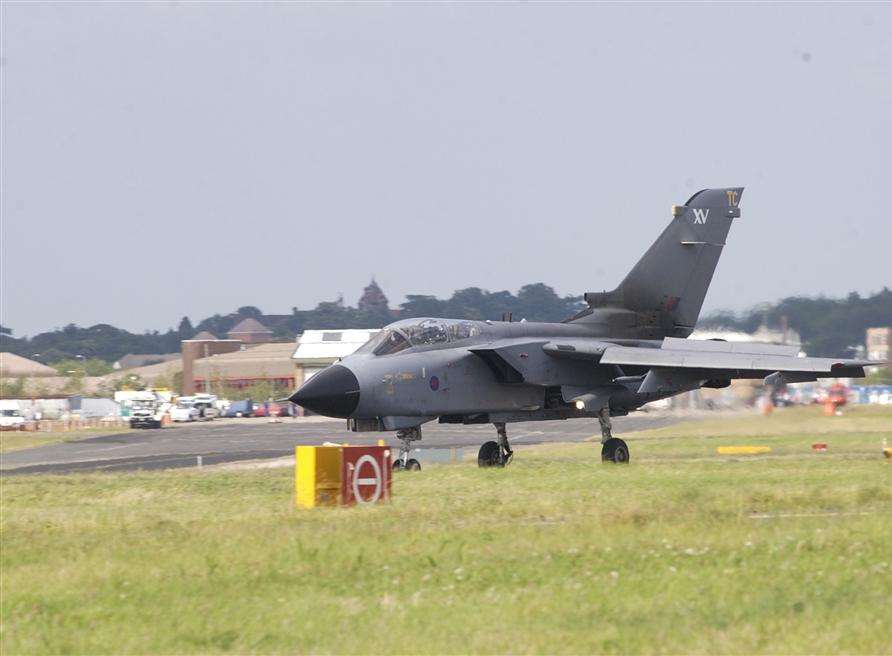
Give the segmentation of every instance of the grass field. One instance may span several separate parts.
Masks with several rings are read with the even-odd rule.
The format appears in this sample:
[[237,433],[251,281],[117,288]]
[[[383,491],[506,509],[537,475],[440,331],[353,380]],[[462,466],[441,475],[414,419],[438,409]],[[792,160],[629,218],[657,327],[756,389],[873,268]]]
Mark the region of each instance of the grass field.
[[[601,465],[596,444],[538,446],[518,450],[515,463],[505,470],[479,470],[473,463],[437,466],[395,477],[393,504],[370,508],[294,510],[291,470],[4,477],[2,481],[2,654],[77,653],[289,652],[294,653],[892,653],[889,625],[892,594],[892,464],[885,464],[879,447],[883,433],[892,437],[892,410],[857,408],[840,417],[822,417],[818,409],[785,410],[767,418],[755,416],[682,425],[630,436],[633,463],[626,467]],[[775,449],[768,457],[716,457],[716,445],[769,444]],[[828,441],[828,453],[811,454],[810,443]]]
[[93,427],[66,431],[0,431],[0,453],[69,441],[76,441],[98,436],[131,432],[130,427],[107,427],[97,428]]

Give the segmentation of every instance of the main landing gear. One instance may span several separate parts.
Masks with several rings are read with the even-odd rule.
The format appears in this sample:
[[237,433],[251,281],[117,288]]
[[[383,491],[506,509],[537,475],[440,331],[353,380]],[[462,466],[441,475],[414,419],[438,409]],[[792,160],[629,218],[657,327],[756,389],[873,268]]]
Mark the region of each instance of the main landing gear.
[[393,464],[393,471],[405,470],[410,471],[418,471],[422,468],[419,461],[413,458],[409,458],[411,450],[411,442],[420,440],[422,436],[420,427],[414,427],[397,431],[397,438],[401,443],[399,453]]
[[484,443],[480,448],[478,455],[478,467],[503,467],[510,463],[513,457],[513,452],[509,444],[505,422],[493,423],[497,431],[498,441],[489,441]]
[[609,408],[605,407],[600,410],[598,415],[602,436],[601,442],[602,444],[602,462],[611,462],[621,464],[628,463],[630,459],[629,450],[627,444],[621,439],[612,437],[612,429]]

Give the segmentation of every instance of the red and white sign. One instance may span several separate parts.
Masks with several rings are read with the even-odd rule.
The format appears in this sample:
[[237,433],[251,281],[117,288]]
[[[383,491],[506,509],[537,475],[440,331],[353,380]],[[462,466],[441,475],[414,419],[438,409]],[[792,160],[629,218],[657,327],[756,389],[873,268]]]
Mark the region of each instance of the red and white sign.
[[344,505],[367,504],[390,501],[391,492],[390,448],[383,446],[345,446],[343,450],[341,484],[341,493]]

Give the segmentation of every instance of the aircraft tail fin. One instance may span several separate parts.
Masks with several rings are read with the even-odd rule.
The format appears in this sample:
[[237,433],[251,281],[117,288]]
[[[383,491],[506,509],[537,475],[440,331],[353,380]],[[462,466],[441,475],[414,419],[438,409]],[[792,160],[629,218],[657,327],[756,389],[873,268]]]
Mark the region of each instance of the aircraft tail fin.
[[694,328],[733,220],[740,216],[739,204],[743,191],[742,187],[703,190],[693,195],[683,206],[673,206],[673,219],[616,289],[612,292],[588,294],[584,297],[591,307],[612,306],[635,312],[644,323],[662,327],[666,335],[687,336]]

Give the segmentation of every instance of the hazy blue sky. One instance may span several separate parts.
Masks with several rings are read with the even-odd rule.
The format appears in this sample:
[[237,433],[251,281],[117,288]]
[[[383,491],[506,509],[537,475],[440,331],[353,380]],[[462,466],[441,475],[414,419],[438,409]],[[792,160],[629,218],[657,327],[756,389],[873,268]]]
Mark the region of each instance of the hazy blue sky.
[[743,216],[734,226],[705,307],[737,309],[790,294],[870,292],[892,284],[892,5],[815,4],[778,6],[521,4],[377,5],[126,3],[4,4],[2,9],[2,321],[20,336],[63,325],[107,322],[135,330],[170,327],[185,313],[195,319],[250,303],[270,313],[310,307],[341,294],[352,304],[373,273],[395,305],[408,293],[444,295],[465,286],[515,290],[522,284],[543,280],[565,294],[613,288],[670,218],[669,208],[702,187],[744,185]]

